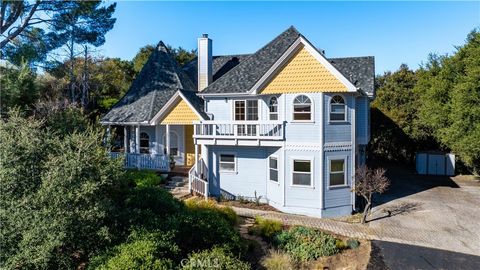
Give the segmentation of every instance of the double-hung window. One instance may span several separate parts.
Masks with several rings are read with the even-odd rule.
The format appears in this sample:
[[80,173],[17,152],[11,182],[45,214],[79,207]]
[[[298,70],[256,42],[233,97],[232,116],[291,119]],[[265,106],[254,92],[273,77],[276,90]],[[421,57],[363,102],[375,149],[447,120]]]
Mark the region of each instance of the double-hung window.
[[330,187],[341,186],[345,186],[347,185],[346,178],[346,174],[345,170],[346,166],[345,158],[341,158],[337,159],[329,159],[329,185]]
[[275,157],[271,156],[270,158],[269,156],[269,180],[276,182],[278,182],[278,161],[277,157]]
[[346,121],[346,105],[344,100],[341,96],[337,95],[332,97],[330,104],[330,121],[335,122],[339,122]]
[[301,186],[312,186],[312,162],[311,160],[307,160],[295,159],[293,162],[292,184],[292,185]]
[[220,172],[236,172],[236,158],[234,154],[220,154],[219,161],[219,166]]

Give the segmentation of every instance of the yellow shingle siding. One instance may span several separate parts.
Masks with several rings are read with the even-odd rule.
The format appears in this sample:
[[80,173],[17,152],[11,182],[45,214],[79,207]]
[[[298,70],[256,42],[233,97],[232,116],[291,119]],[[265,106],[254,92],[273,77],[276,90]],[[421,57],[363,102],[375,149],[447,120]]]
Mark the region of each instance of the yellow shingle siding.
[[164,118],[161,122],[161,124],[174,124],[187,125],[191,125],[193,121],[199,121],[200,119],[198,116],[182,98]]
[[302,46],[283,68],[260,92],[262,94],[275,94],[290,93],[313,92],[347,92],[348,90],[346,86],[339,80],[322,64]]

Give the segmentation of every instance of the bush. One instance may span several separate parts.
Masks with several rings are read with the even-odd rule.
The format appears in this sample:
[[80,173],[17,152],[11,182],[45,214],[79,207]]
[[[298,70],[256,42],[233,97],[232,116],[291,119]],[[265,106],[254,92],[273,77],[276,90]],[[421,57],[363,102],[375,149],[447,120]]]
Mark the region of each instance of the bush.
[[130,241],[119,245],[105,255],[93,259],[89,269],[113,269],[111,270],[122,269],[163,269],[167,270],[173,268],[174,262],[168,258],[175,256],[179,251],[178,247],[171,239],[173,234],[165,233],[133,233]]
[[348,246],[346,242],[340,239],[336,239],[336,243],[335,244],[338,249],[341,250],[348,248]]
[[355,249],[359,247],[360,243],[358,240],[354,239],[348,239],[346,243],[347,246],[352,249]]
[[334,255],[339,252],[338,248],[336,246],[336,239],[330,235],[326,233],[314,229],[298,226],[300,227],[294,227],[277,235],[275,241],[279,248],[283,250],[292,256],[294,260],[304,262],[317,259],[318,257]]
[[150,228],[153,229],[157,229],[160,223],[164,223],[167,216],[169,216],[182,211],[184,207],[182,203],[176,199],[167,191],[159,187],[138,187],[131,190],[125,201],[125,209],[122,214],[122,217],[129,226],[146,229]]
[[262,260],[261,264],[268,270],[286,270],[295,269],[294,264],[294,263],[289,255],[285,253],[278,251],[270,251],[270,253]]
[[266,239],[270,239],[277,234],[282,231],[282,223],[278,221],[261,218],[262,217],[259,216],[255,217],[255,225],[251,227],[250,226],[249,233],[251,232],[254,234],[260,235],[262,237]]
[[162,181],[160,176],[158,176],[155,172],[146,170],[128,170],[126,173],[126,177],[130,179],[139,187],[150,187],[159,186],[160,182]]
[[192,199],[187,200],[184,202],[187,207],[188,208],[192,210],[202,211],[209,212],[214,212],[219,214],[228,221],[231,225],[235,225],[237,221],[238,217],[234,210],[230,207],[223,206],[219,206],[214,200],[205,200],[196,198],[192,198]]
[[182,261],[182,269],[192,269],[199,270],[203,269],[234,270],[245,270],[252,269],[248,263],[242,261],[238,258],[233,255],[228,249],[219,247],[214,247],[212,249],[190,254],[187,261]]
[[232,251],[237,252],[243,251],[242,250],[241,238],[238,232],[219,212],[198,210],[194,209],[187,209],[187,210],[174,216],[171,216],[167,221],[165,229],[175,231],[175,242],[179,244],[185,256],[192,251],[206,249],[210,248],[216,245],[226,245],[230,247]]

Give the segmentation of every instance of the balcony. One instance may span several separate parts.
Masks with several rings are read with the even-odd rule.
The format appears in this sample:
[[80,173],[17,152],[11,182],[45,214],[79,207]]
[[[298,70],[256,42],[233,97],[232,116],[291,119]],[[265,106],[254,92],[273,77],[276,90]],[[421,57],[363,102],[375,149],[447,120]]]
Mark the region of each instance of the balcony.
[[233,145],[256,146],[276,146],[281,144],[284,139],[284,132],[285,126],[284,122],[276,121],[218,121],[213,120],[194,123],[194,135],[195,143],[210,145]]

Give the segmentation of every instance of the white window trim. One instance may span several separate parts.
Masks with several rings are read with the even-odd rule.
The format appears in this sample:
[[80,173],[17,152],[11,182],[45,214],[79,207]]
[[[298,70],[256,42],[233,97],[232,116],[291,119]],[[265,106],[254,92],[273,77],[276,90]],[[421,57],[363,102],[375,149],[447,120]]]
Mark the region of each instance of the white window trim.
[[[270,180],[271,182],[279,185],[280,184],[280,180],[279,163],[279,159],[278,155],[270,155],[267,160],[267,168],[268,172],[267,173],[269,182]],[[270,165],[270,158],[275,158],[277,161],[277,168],[275,169],[277,172],[277,181],[271,180],[270,173],[271,168]]]
[[[335,93],[335,94],[329,97],[328,102],[328,122],[331,123],[348,123],[348,111],[347,100],[344,95]],[[344,120],[331,120],[331,118],[330,116],[332,113],[331,107],[332,103],[331,103],[334,96],[341,96],[345,103],[344,105],[345,111],[344,116]]]
[[[294,156],[290,157],[290,185],[291,187],[300,188],[315,189],[314,180],[314,166],[315,162],[314,161],[314,157],[310,156]],[[293,183],[294,165],[294,160],[310,161],[310,170],[311,168],[310,177],[310,185],[301,185],[295,184]]]
[[[171,126],[170,128],[170,135],[174,134],[173,135],[178,139],[176,140],[177,146],[176,144],[177,151],[177,155],[173,157],[179,158],[182,157],[183,157],[183,152],[180,150],[185,150],[180,148],[181,142],[180,136],[179,135],[177,131],[172,130]],[[166,131],[163,132],[165,132],[162,137],[162,142],[164,149],[165,152],[167,147],[166,142],[166,135],[167,137]],[[170,148],[175,148],[173,144],[172,145],[172,141],[170,138]]]
[[[238,172],[238,167],[237,154],[234,152],[219,152],[218,155],[218,169],[219,173],[228,174],[237,174]],[[234,157],[234,163],[233,161],[234,166],[234,170],[232,171],[227,171],[221,170],[221,165],[220,167],[221,161],[221,155],[233,155]],[[231,162],[226,162],[229,163]]]
[[[260,121],[262,116],[262,110],[261,106],[262,102],[260,102],[258,98],[250,98],[248,99],[232,99],[232,106],[231,104],[232,112],[232,121]],[[258,120],[247,120],[248,108],[247,101],[249,101],[250,100],[256,100],[257,102],[257,116]],[[236,101],[240,101],[244,102],[245,106],[245,120],[236,120],[235,117],[235,102],[238,102]]]
[[[333,189],[349,187],[349,185],[347,177],[348,171],[348,156],[346,155],[338,155],[334,156],[328,156],[327,159],[328,164],[327,177],[327,188],[328,190]],[[344,184],[340,185],[330,185],[330,180],[331,164],[331,160],[344,160]]]
[[[291,105],[292,112],[291,117],[292,117],[291,120],[292,123],[302,123],[311,124],[315,122],[314,120],[315,110],[314,100],[310,95],[304,94],[303,93],[301,94],[295,95],[292,100]],[[295,120],[294,117],[295,113],[294,109],[294,105],[295,99],[299,96],[303,96],[301,95],[308,97],[311,103],[310,120]]]
[[[279,105],[279,97],[277,96],[269,96],[267,100],[267,104],[268,118],[269,121],[278,121],[280,120]],[[277,115],[277,120],[272,120],[271,118],[272,112],[270,112],[270,101],[273,99],[271,98],[275,98],[277,101],[276,105],[277,111],[276,113],[272,113]]]

